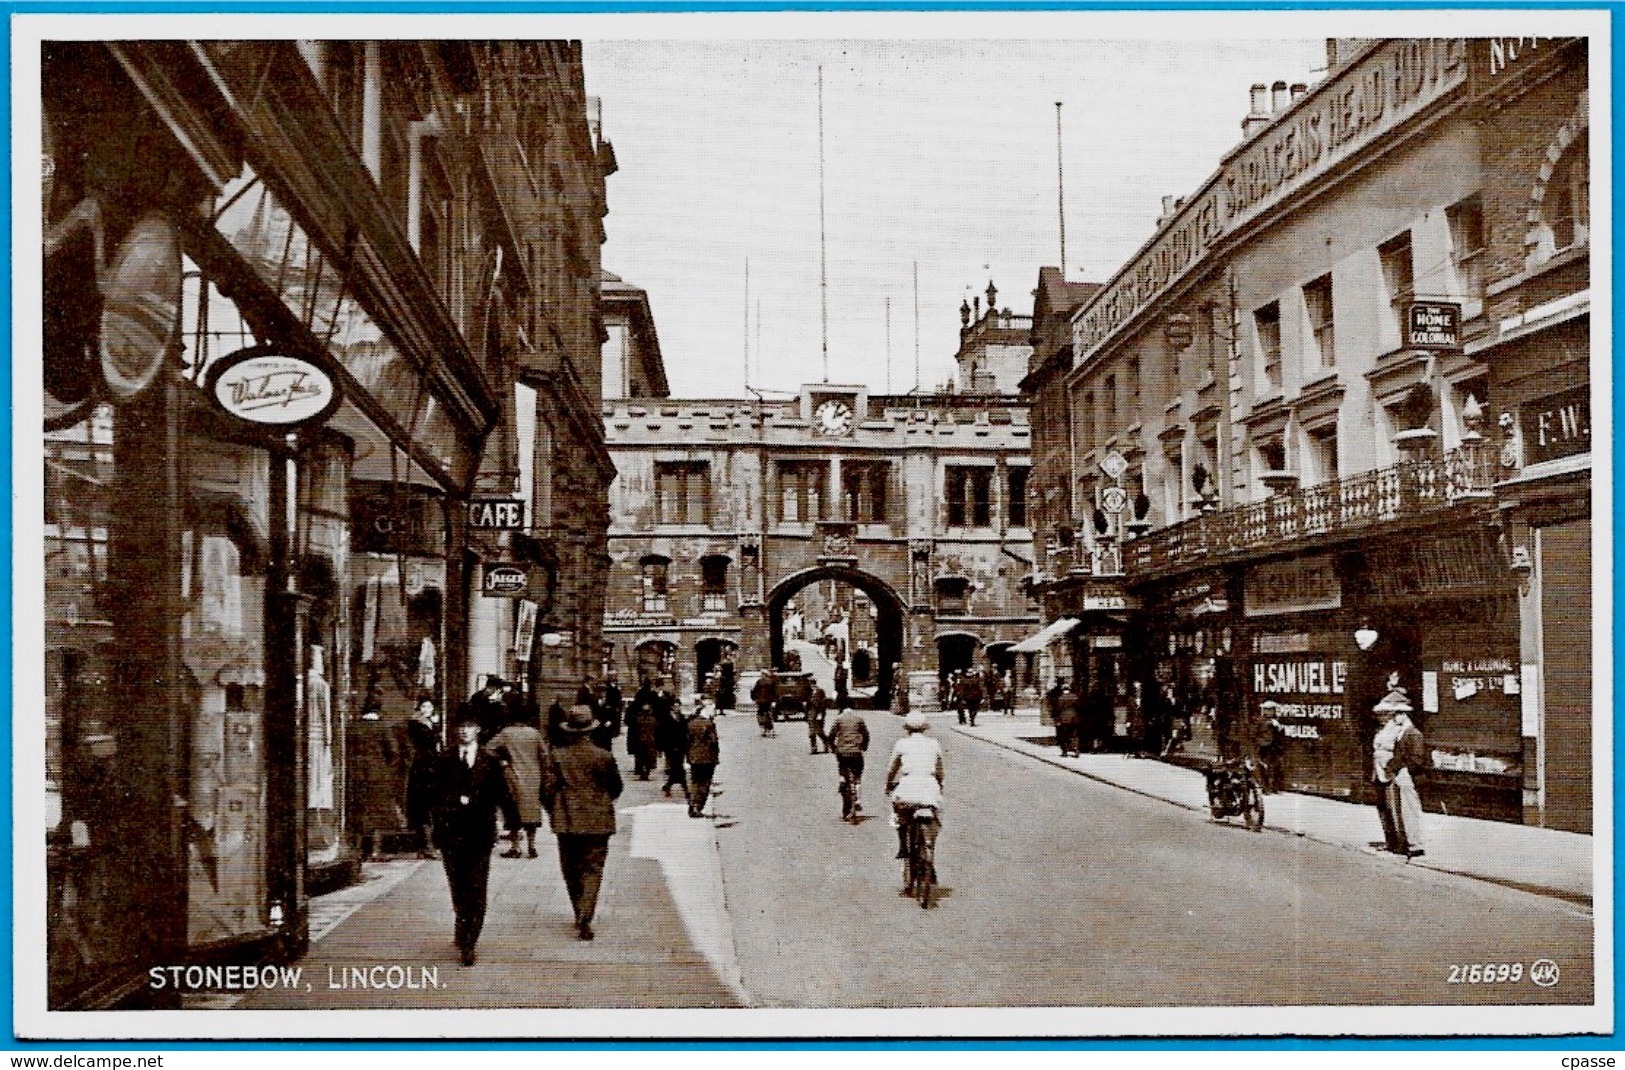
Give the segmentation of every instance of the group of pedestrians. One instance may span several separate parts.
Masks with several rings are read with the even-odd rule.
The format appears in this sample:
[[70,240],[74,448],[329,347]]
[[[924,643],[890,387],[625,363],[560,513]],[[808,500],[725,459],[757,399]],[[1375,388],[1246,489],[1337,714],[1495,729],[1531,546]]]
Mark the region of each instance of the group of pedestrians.
[[950,671],[942,680],[939,696],[939,706],[944,709],[951,707],[955,710],[959,723],[975,727],[977,718],[985,703],[989,709],[1010,716],[1014,716],[1016,691],[1013,675],[1009,670],[1002,671],[989,667]]
[[510,842],[503,858],[537,857],[536,834],[546,813],[556,842],[561,871],[572,905],[578,937],[589,941],[610,838],[616,830],[615,801],[624,790],[619,770],[607,747],[613,735],[603,713],[611,709],[618,723],[619,692],[610,679],[601,698],[586,683],[572,706],[551,705],[545,734],[534,703],[494,675],[457,710],[453,745],[437,755],[431,703],[421,707],[409,732],[415,747],[408,797],[412,820],[420,820],[424,810],[447,878],[455,918],[454,940],[463,964],[473,966],[486,912],[491,857],[498,841],[498,814]]

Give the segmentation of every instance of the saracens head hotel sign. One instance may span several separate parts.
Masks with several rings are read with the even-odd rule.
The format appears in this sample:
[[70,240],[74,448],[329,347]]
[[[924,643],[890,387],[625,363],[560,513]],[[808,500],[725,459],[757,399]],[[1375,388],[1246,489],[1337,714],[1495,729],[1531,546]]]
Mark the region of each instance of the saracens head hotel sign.
[[273,346],[257,346],[235,352],[215,362],[208,372],[207,389],[218,405],[229,414],[249,422],[289,430],[325,420],[340,404],[342,397],[332,372],[306,357],[289,354]]
[[1081,367],[1097,347],[1177,282],[1222,239],[1331,168],[1465,83],[1467,47],[1464,39],[1384,40],[1313,90],[1227,159],[1191,201],[1112,279],[1073,321],[1074,349]]

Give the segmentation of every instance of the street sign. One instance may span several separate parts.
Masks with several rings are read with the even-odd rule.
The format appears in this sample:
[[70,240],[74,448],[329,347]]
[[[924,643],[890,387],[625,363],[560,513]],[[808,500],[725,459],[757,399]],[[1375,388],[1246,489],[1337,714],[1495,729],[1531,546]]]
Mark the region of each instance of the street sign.
[[498,498],[477,498],[470,501],[468,507],[468,522],[470,528],[481,530],[520,531],[524,530],[524,503],[523,499]]
[[1118,486],[1112,486],[1104,489],[1101,496],[1103,510],[1111,514],[1120,514],[1125,510],[1128,500],[1127,490]]
[[1128,463],[1120,451],[1111,448],[1106,454],[1099,467],[1107,476],[1114,480],[1120,480],[1128,467]]
[[482,593],[490,597],[519,598],[524,597],[529,592],[529,574],[527,569],[518,565],[502,563],[487,563],[484,567],[482,587]]

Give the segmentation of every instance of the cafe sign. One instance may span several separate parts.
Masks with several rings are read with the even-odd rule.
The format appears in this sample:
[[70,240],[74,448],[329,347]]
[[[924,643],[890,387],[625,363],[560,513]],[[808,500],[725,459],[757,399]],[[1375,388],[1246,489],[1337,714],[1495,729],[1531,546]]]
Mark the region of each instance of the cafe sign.
[[482,586],[482,593],[488,597],[511,598],[523,598],[529,593],[530,579],[528,570],[521,566],[505,563],[488,563],[484,566]]
[[520,498],[478,498],[470,501],[468,507],[468,522],[470,528],[479,530],[520,531],[524,530],[525,502]]
[[336,380],[328,370],[308,358],[287,353],[274,346],[257,346],[235,352],[215,362],[208,373],[207,391],[219,407],[233,417],[256,424],[289,430],[326,420],[343,401]]
[[1461,305],[1453,302],[1419,301],[1408,304],[1405,309],[1406,347],[1414,349],[1451,351],[1460,349]]

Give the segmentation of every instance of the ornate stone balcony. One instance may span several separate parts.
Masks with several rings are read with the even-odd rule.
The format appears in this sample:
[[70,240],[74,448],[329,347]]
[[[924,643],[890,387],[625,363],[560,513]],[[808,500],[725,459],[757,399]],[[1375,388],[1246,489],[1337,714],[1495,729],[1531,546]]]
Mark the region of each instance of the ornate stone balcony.
[[1146,580],[1192,568],[1310,544],[1334,542],[1391,527],[1397,528],[1438,520],[1450,510],[1490,498],[1494,473],[1488,449],[1454,450],[1444,457],[1425,458],[1335,481],[1295,489],[1252,503],[1202,515],[1131,541],[1123,547],[1125,572],[1131,581]]

